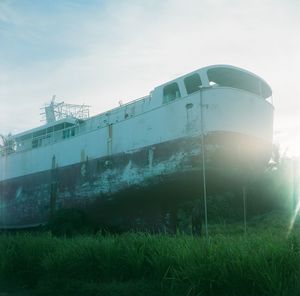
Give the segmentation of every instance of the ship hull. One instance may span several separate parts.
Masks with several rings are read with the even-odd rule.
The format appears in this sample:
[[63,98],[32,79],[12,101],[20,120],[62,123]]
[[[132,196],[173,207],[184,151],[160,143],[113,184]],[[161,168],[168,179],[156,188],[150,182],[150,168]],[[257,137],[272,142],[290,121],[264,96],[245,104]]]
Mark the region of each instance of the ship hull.
[[272,94],[270,87],[261,79],[252,73],[230,66],[221,65],[204,68],[157,87],[147,96],[87,119],[77,118],[69,115],[31,130],[9,137],[5,145],[0,146],[0,228],[11,228],[35,226],[46,223],[57,210],[68,208],[78,208],[85,211],[94,224],[103,227],[120,227],[125,229],[140,228],[161,228],[166,223],[171,223],[169,218],[176,216],[176,212],[183,204],[202,197],[205,172],[206,178],[207,195],[239,187],[262,172],[271,154],[273,127],[273,107],[267,100]]
[[161,228],[167,215],[184,203],[202,197],[203,187],[203,151],[204,155],[208,194],[236,188],[253,178],[257,173],[262,171],[268,160],[271,149],[270,143],[262,141],[257,138],[236,133],[222,132],[214,132],[205,136],[203,143],[201,136],[187,137],[144,147],[136,150],[104,157],[90,159],[68,166],[55,168],[41,172],[7,180],[0,183],[1,201],[1,228],[16,228],[37,226],[46,223],[54,212],[62,208],[78,208],[86,211],[93,222],[100,227],[112,227],[125,229],[134,228],[141,229],[146,228],[157,229]]

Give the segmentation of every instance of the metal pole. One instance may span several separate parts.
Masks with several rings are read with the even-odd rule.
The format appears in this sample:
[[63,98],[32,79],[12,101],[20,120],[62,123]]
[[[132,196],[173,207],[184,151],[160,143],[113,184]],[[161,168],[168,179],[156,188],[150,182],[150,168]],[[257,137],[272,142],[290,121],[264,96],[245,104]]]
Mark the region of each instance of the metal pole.
[[203,105],[202,90],[200,87],[200,95],[201,115],[201,135],[202,155],[202,165],[203,185],[203,190],[204,200],[205,220],[205,234],[207,239],[208,237],[208,228],[207,209],[207,197],[206,180],[206,176],[205,157],[205,150],[204,131],[204,120],[203,116],[204,114],[203,109]]
[[247,225],[246,210],[246,188],[247,187],[243,186],[243,207],[244,223],[244,234],[246,234],[247,229]]

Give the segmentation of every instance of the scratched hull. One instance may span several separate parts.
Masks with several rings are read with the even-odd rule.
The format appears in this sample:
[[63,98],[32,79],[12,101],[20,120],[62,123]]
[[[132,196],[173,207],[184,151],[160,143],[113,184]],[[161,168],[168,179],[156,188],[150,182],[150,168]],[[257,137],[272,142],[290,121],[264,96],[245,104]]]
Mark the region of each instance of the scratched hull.
[[[0,183],[1,211],[0,228],[35,226],[47,222],[51,214],[56,210],[62,208],[81,208],[88,212],[91,218],[99,225],[121,225],[125,228],[140,226],[159,227],[162,217],[176,205],[201,196],[202,188],[202,157],[201,136],[178,139],[150,146],[126,153],[122,153],[107,157],[91,159],[72,165],[8,180]],[[207,170],[208,193],[216,192],[239,185],[247,178],[263,170],[263,166],[267,163],[271,148],[269,143],[240,134],[224,133],[212,133],[205,137],[205,162]]]

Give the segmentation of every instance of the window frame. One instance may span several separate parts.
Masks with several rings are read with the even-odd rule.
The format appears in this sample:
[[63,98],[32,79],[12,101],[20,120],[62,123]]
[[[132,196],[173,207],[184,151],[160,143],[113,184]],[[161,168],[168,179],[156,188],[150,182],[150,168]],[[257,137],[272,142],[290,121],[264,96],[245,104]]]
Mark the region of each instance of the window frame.
[[[186,92],[187,92],[187,95],[190,95],[200,90],[199,87],[203,85],[201,78],[201,77],[198,72],[194,73],[184,78],[183,80]],[[196,77],[196,75],[199,79],[200,84],[197,84],[198,88],[196,90],[196,85],[193,85],[193,83],[191,87],[191,85],[186,85],[188,84],[192,84],[188,81],[186,80],[193,79],[192,77]],[[195,90],[190,90],[190,88],[194,89]]]
[[[167,103],[175,100],[179,98],[181,98],[181,94],[178,82],[173,82],[168,84],[163,87],[163,93],[162,91],[163,97],[163,103]],[[169,87],[171,91],[172,89],[173,86],[174,88],[174,92],[172,91],[167,92]],[[172,95],[169,95],[170,94]]]

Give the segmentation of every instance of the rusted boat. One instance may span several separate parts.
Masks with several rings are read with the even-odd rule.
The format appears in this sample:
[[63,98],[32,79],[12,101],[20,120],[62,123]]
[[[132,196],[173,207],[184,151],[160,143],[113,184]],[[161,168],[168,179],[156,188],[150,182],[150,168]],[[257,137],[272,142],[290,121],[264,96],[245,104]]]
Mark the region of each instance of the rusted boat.
[[136,225],[148,225],[155,227],[182,202],[191,200],[202,195],[204,169],[206,174],[207,187],[209,191],[224,190],[225,187],[243,183],[245,179],[263,170],[271,155],[273,127],[273,106],[271,102],[272,91],[269,85],[261,78],[246,70],[227,65],[214,65],[197,70],[154,88],[149,95],[95,116],[89,118],[87,107],[52,103],[45,108],[46,123],[42,126],[14,135],[4,137],[0,149],[0,228],[32,227],[46,223],[51,215],[59,208],[79,208],[85,211],[100,225],[122,225],[129,227]]

